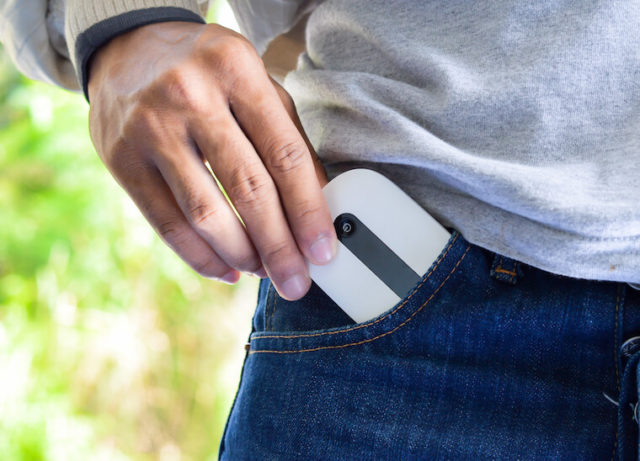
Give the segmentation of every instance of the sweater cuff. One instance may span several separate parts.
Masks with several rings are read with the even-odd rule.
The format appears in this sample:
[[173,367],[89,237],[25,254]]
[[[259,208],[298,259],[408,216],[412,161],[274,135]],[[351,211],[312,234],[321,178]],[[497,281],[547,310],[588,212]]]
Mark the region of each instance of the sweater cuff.
[[113,38],[126,32],[145,25],[161,22],[178,21],[205,23],[196,0],[152,0],[100,1],[72,0],[67,2],[67,6],[65,14],[65,34],[72,62],[85,95],[88,101],[88,65],[94,52]]

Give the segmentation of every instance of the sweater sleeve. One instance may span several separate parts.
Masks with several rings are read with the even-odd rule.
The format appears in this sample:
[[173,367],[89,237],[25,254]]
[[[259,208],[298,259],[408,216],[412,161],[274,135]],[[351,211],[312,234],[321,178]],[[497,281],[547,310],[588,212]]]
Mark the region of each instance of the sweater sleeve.
[[73,90],[83,89],[86,96],[87,78],[87,65],[93,53],[102,45],[116,36],[137,27],[157,22],[176,21],[204,22],[209,0],[0,0],[0,42],[18,69],[27,76]]
[[72,90],[78,90],[79,86],[74,70],[68,55],[64,37],[63,11],[62,0],[0,0],[0,40],[6,53],[21,72],[30,78],[47,82]]
[[260,55],[264,53],[273,39],[288,32],[299,22],[301,18],[309,13],[325,0],[228,0],[236,18],[241,31],[253,44]]
[[204,11],[200,7],[197,0],[65,0],[65,35],[70,57],[76,72],[78,81],[87,97],[88,65],[91,57],[96,50],[111,39],[121,34],[141,26],[159,22],[174,21],[183,21],[205,23],[203,15],[206,11],[206,1]]

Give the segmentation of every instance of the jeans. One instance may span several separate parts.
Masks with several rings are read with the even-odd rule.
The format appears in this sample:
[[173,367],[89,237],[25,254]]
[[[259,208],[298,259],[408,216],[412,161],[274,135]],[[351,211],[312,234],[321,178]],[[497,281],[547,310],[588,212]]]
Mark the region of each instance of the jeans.
[[279,297],[268,279],[262,280],[240,384],[220,446],[221,460],[384,460],[575,459],[584,460],[635,459],[638,455],[637,411],[640,346],[640,293],[623,283],[580,280],[552,274],[471,245],[455,230],[448,244],[420,282],[394,308],[372,320],[355,325],[315,284],[304,298],[291,303]]

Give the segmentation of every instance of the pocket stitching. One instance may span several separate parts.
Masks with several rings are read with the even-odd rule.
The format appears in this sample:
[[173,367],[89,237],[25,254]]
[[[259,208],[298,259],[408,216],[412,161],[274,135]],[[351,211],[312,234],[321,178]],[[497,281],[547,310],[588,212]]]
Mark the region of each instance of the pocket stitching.
[[[321,346],[307,349],[287,350],[257,350],[253,349],[249,351],[249,355],[256,353],[268,353],[283,354],[309,352],[331,349],[339,349],[363,344],[371,342],[393,333],[408,323],[420,312],[427,306],[440,290],[457,269],[471,248],[470,244],[449,274],[427,300],[404,321],[391,330],[380,334],[372,338],[368,338],[360,341],[339,345]],[[270,336],[270,338],[292,338],[285,336]],[[251,338],[251,341],[253,341],[261,337]],[[400,306],[394,310],[395,313]],[[386,316],[378,320],[382,320]],[[322,334],[330,334],[328,332]],[[300,337],[300,335],[292,337]],[[322,335],[317,333],[317,336]]]
[[404,301],[393,310],[384,316],[370,322],[343,329],[326,332],[301,334],[295,335],[277,335],[257,336],[251,339],[253,340],[278,338],[287,339],[291,339],[303,337],[314,337],[326,335],[331,335],[340,333],[344,333],[373,325],[385,319],[404,307],[411,298],[430,277],[439,266],[446,256],[451,248],[460,236],[460,234],[457,234],[440,257],[436,262],[434,267],[425,275],[420,283]]

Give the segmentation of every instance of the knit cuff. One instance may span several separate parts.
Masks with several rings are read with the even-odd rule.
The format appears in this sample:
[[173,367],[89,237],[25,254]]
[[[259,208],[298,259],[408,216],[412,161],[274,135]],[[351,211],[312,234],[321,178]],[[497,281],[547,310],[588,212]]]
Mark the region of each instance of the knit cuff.
[[162,22],[179,21],[206,23],[196,0],[108,0],[104,1],[96,0],[69,0],[66,5],[65,18],[65,34],[72,62],[85,95],[88,101],[88,64],[94,52],[111,39],[126,32],[145,25]]

